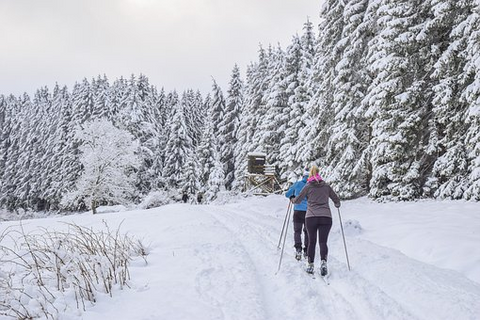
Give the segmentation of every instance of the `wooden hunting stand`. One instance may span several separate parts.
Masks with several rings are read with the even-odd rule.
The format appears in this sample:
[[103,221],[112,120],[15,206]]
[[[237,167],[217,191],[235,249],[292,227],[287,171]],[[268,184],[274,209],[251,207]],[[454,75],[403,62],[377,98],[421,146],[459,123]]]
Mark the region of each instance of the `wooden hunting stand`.
[[275,166],[266,164],[266,154],[259,152],[248,153],[248,162],[247,173],[245,181],[245,191],[250,192],[257,195],[266,195],[273,194],[282,193],[282,188],[281,190],[280,184],[276,177],[275,170]]

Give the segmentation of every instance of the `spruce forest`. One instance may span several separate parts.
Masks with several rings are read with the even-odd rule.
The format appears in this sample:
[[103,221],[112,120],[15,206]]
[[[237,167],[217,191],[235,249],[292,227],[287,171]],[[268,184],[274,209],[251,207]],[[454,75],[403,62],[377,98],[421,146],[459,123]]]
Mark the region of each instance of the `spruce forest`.
[[[242,77],[239,66],[234,65],[228,85],[223,89],[213,80],[212,91],[205,96],[196,90],[166,91],[151,84],[146,75],[134,75],[112,81],[103,75],[78,82],[71,89],[60,86],[39,88],[33,96],[0,95],[0,207],[7,210],[80,210],[98,204],[137,203],[154,192],[187,193],[193,197],[201,191],[207,201],[214,199],[219,191],[242,191],[248,152],[266,152],[268,163],[276,166],[278,176],[283,182],[297,179],[305,166],[314,163],[321,168],[322,175],[344,199],[366,196],[376,199],[397,201],[423,198],[480,200],[480,0],[326,0],[320,13],[321,21],[317,27],[307,20],[300,34],[294,35],[286,48],[279,45],[261,46]],[[107,144],[116,145],[107,152],[111,157],[93,157],[95,146]],[[106,177],[105,184],[118,185],[106,191],[91,189],[91,184]],[[91,200],[92,192],[101,194]]]

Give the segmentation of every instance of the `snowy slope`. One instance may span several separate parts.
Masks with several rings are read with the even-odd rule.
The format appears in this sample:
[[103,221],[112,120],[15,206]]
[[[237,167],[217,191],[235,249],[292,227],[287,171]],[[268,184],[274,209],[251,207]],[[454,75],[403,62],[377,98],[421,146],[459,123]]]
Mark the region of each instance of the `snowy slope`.
[[[331,236],[329,240],[330,254],[331,285],[327,286],[321,279],[312,279],[303,272],[303,263],[293,259],[293,232],[290,225],[281,272],[276,274],[280,253],[276,248],[287,205],[287,199],[278,195],[265,198],[250,198],[226,205],[170,205],[155,209],[92,215],[88,213],[74,216],[24,221],[24,228],[28,231],[39,227],[62,228],[65,221],[101,228],[104,220],[114,227],[123,221],[122,230],[140,238],[152,248],[147,265],[140,259],[134,261],[130,268],[132,278],[129,289],[115,292],[113,298],[102,296],[96,304],[83,313],[68,311],[60,319],[273,319],[478,319],[480,315],[480,263],[479,203],[436,201],[378,204],[364,199],[343,202],[341,210],[344,221],[352,271],[347,270],[336,210]],[[9,222],[0,224],[0,230],[19,223]]]

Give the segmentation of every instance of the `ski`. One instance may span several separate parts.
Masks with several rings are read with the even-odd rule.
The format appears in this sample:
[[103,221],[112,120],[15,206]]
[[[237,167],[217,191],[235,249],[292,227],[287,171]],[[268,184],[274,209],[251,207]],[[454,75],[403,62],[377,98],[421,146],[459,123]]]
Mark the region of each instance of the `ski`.
[[321,276],[322,280],[324,281],[326,285],[330,285],[329,279],[327,278],[329,278],[329,274],[328,274],[324,276]]
[[315,272],[314,270],[311,272],[306,271],[308,270],[308,267],[303,266],[302,268],[305,273],[313,279],[315,279]]
[[315,274],[316,273],[309,273],[307,272],[305,273],[313,279],[316,279]]

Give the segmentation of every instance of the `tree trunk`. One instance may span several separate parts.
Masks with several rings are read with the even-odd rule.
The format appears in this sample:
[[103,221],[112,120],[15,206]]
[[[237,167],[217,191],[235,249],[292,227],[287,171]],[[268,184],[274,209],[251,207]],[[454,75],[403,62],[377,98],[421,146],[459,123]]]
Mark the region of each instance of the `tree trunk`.
[[92,213],[95,214],[96,214],[96,212],[97,204],[95,200],[93,199],[91,203]]

